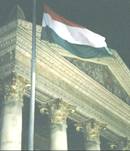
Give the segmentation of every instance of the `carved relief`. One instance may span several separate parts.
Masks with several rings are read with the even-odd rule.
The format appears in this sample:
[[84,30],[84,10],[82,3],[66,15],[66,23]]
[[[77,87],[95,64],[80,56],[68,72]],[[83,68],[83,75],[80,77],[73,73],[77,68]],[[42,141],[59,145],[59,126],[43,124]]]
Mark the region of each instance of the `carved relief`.
[[130,103],[130,98],[129,98],[127,93],[124,90],[120,84],[108,68],[107,66],[103,65],[95,64],[97,63],[87,62],[83,61],[70,58],[66,58],[75,65],[81,70],[83,71],[95,80],[99,82],[101,84],[107,89],[114,94],[123,100],[127,103]]

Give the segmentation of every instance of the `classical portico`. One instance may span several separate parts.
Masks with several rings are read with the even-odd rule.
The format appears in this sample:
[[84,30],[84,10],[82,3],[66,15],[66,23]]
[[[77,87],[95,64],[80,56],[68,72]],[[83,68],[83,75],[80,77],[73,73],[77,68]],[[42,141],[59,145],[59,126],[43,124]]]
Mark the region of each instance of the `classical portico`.
[[[59,46],[40,39],[41,33],[41,26],[37,25],[37,68],[36,91],[36,108],[37,112],[35,126],[35,149],[67,150],[70,149],[76,150],[75,149],[67,146],[71,146],[68,140],[68,135],[67,131],[68,127],[68,120],[71,120],[73,123],[78,125],[75,129],[81,130],[84,135],[82,138],[85,150],[100,150],[104,149],[115,150],[129,150],[130,130],[130,84],[130,71],[124,63],[116,51],[112,49],[112,56],[100,58],[90,58],[86,59],[80,58],[70,53]],[[31,32],[32,24],[26,20],[22,12],[21,19],[15,18],[6,25],[0,28],[0,98],[1,110],[0,119],[1,123],[0,140],[0,149],[11,150],[19,150],[23,147],[21,141],[26,142],[26,137],[22,138],[27,132],[27,126],[22,124],[28,120],[28,111],[27,102],[29,102],[30,94],[30,69],[31,47]],[[44,122],[44,117],[43,113],[46,113],[49,123]],[[18,7],[17,7],[16,11],[23,11]],[[77,141],[76,140],[73,136],[73,141]],[[23,121],[22,119],[22,115],[23,113]],[[104,145],[102,139],[104,139]],[[24,112],[22,113],[22,108]]]

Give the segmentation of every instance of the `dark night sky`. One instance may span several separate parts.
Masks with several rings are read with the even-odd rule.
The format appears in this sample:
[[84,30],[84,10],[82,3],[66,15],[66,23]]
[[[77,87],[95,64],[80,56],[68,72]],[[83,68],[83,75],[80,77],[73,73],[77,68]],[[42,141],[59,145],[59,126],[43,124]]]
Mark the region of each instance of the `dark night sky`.
[[[48,4],[56,11],[63,16],[80,24],[95,32],[100,34],[106,37],[106,41],[108,45],[108,47],[115,49],[118,51],[125,62],[129,67],[130,69],[130,15],[130,0],[37,0],[37,23],[41,25],[43,6],[43,2]],[[32,5],[32,0],[0,0],[0,25],[1,25],[5,22],[9,15],[11,10],[16,3],[17,3],[21,6],[24,11],[26,15],[27,20],[31,21]]]

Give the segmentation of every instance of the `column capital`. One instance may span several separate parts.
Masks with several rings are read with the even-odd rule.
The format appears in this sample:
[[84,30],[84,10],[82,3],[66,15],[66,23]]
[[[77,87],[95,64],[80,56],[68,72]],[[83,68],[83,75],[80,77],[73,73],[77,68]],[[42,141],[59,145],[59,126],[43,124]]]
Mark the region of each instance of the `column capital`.
[[24,78],[20,76],[13,73],[12,75],[11,75],[7,78],[2,81],[2,88],[4,100],[3,104],[4,102],[4,104],[17,103],[22,103],[23,101],[22,99],[25,92],[26,82]]
[[86,134],[87,140],[91,141],[98,140],[100,138],[100,134],[102,130],[106,127],[106,124],[104,124],[94,120],[95,119],[91,119],[84,124],[85,132],[87,135]]
[[66,118],[67,120],[68,115],[74,112],[75,112],[75,107],[63,101],[61,100],[63,99],[56,99],[52,102],[47,104],[46,107],[41,108],[40,111],[40,112],[49,114],[51,121],[51,123],[57,124],[61,124],[66,123]]

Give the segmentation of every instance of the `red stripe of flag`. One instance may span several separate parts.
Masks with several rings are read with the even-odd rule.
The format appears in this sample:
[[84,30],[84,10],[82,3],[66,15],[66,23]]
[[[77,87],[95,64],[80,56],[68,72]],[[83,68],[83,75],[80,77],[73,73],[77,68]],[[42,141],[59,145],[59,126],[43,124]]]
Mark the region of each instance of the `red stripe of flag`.
[[53,19],[55,20],[63,23],[70,26],[79,27],[84,28],[82,26],[75,23],[66,19],[63,17],[59,15],[55,12],[48,6],[45,4],[44,7],[44,12],[50,15],[52,18]]

